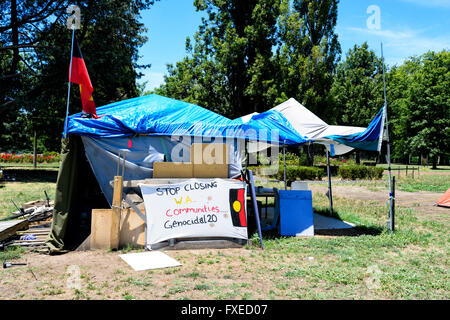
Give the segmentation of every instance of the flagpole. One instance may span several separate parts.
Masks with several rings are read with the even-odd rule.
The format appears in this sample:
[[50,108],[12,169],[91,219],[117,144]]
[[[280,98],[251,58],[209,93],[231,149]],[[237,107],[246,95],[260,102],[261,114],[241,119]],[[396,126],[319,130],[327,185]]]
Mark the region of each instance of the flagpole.
[[394,231],[394,226],[393,207],[392,209],[393,203],[393,192],[392,187],[391,168],[390,145],[388,125],[387,104],[386,92],[385,75],[384,65],[383,46],[381,42],[381,53],[382,63],[383,77],[384,99],[384,112],[385,122],[387,141],[387,156],[388,168],[389,190],[389,222],[390,232]]
[[68,92],[67,98],[66,115],[64,125],[64,133],[63,137],[66,138],[67,136],[67,129],[68,123],[69,109],[70,95],[71,83],[70,78],[71,80],[72,64],[73,50],[74,38],[75,26],[73,23],[72,28],[72,32],[71,49],[70,60],[69,73]]

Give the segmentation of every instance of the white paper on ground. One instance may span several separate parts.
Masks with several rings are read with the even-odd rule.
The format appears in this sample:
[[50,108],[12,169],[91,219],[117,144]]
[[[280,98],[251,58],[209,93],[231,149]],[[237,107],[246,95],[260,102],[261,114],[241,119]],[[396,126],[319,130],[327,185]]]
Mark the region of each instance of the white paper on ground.
[[181,266],[179,262],[167,255],[162,252],[158,251],[150,251],[148,252],[132,253],[120,255],[118,256],[121,258],[132,267],[135,271],[139,271],[151,269],[164,268],[170,267]]

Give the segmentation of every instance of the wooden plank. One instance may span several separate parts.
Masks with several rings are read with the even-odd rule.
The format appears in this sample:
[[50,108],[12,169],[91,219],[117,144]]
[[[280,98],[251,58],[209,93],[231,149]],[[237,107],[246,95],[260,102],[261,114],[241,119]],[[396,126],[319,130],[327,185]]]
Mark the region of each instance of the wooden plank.
[[[145,223],[133,209],[129,208],[130,209],[123,209],[121,214],[119,240],[118,247],[125,247],[130,244],[134,247],[143,247],[145,244]],[[111,228],[112,220],[112,209],[93,209],[92,212],[91,233],[88,247],[91,249],[107,249],[111,248],[111,240],[112,238],[110,234],[112,232]],[[145,212],[143,203],[137,206],[142,208],[141,212]],[[86,245],[82,248],[85,249]]]
[[[145,247],[145,223],[139,215],[131,208],[122,210],[122,216],[121,214],[119,245],[121,247],[125,247],[129,245],[133,247]],[[145,215],[145,208],[143,203],[137,206]]]
[[16,235],[37,235],[35,236],[42,235],[47,235],[51,232],[47,231],[20,231],[16,233],[18,234]]
[[0,241],[6,240],[7,239],[12,236],[18,231],[22,230],[27,229],[29,224],[28,220],[24,219],[26,220],[22,220],[2,221],[0,223]]
[[[128,180],[124,181],[124,188],[138,188],[140,183],[141,184],[148,184],[152,185],[159,184],[175,184],[183,182],[187,180],[187,178],[173,178],[169,179],[169,178],[165,179],[161,178],[154,179],[148,178],[150,179],[134,180]],[[201,179],[203,178],[198,178]]]
[[111,237],[110,235],[111,231],[112,209],[92,209],[91,227],[90,244],[90,248],[95,249],[106,249],[111,248]]
[[121,210],[122,200],[123,176],[114,176],[114,185],[112,205],[112,213],[110,229],[110,249],[118,249],[119,245],[119,229]]
[[139,184],[170,184],[179,183],[183,181],[185,181],[189,178],[153,178],[155,179],[150,178],[149,179],[135,180],[128,180],[124,181],[123,187],[126,188],[137,188]]

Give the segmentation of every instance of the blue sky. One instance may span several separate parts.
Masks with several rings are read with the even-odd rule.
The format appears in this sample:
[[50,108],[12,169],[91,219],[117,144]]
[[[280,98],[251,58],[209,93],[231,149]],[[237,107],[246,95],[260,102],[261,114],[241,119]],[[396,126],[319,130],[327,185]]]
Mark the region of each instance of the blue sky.
[[[342,49],[342,59],[345,59],[345,53],[356,44],[361,45],[364,41],[368,42],[370,49],[374,50],[377,55],[381,56],[380,42],[383,42],[383,51],[385,60],[388,66],[398,65],[410,57],[420,55],[430,50],[439,51],[443,49],[450,49],[450,0],[341,0],[338,9],[338,17],[336,29]],[[140,50],[140,57],[139,63],[152,65],[151,69],[141,70],[145,75],[139,82],[148,81],[146,89],[149,90],[159,86],[164,81],[163,77],[167,70],[166,64],[170,63],[174,64],[185,56],[185,41],[188,36],[192,38],[201,22],[201,17],[206,15],[202,12],[196,12],[192,0],[161,0],[142,13],[142,20],[147,29],[148,42]]]

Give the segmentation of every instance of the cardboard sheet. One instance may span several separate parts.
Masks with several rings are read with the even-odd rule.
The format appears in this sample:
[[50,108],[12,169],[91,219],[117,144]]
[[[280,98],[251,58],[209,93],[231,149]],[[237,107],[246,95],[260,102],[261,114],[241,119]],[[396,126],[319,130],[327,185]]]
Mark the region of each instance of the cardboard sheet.
[[139,271],[153,269],[181,266],[179,262],[167,255],[162,252],[158,251],[149,251],[145,252],[133,253],[119,255],[120,259],[121,258],[132,267],[135,271]]

